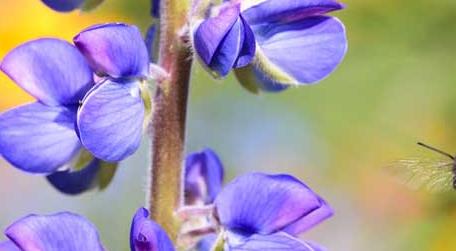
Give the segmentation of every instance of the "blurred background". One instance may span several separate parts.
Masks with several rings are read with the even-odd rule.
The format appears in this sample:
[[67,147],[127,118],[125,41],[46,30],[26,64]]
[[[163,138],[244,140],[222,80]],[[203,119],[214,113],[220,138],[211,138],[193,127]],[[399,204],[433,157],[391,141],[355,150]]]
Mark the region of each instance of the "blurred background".
[[[334,14],[342,19],[348,30],[349,50],[345,60],[336,72],[318,85],[292,89],[279,94],[253,95],[247,92],[230,76],[224,81],[213,81],[198,65],[194,69],[188,120],[188,152],[210,146],[219,153],[226,167],[228,181],[237,175],[254,170],[276,173],[290,173],[302,179],[329,201],[336,211],[336,216],[302,236],[307,239],[314,240],[335,251],[443,251],[456,250],[456,192],[438,193],[411,190],[386,172],[384,168],[392,161],[408,157],[428,156],[433,154],[416,146],[416,141],[423,141],[451,152],[456,152],[456,10],[456,1],[452,0],[346,0],[347,9]],[[42,214],[68,210],[85,215],[99,227],[104,244],[111,250],[128,250],[130,219],[136,208],[143,205],[145,196],[148,141],[134,156],[123,162],[112,183],[104,192],[93,191],[74,198],[60,194],[50,187],[43,177],[26,174],[0,160],[0,229],[4,228],[17,218],[30,213]],[[108,0],[94,11],[87,13],[74,12],[67,14],[54,12],[37,0],[0,0],[0,58],[19,44],[40,37],[57,37],[69,40],[82,29],[92,24],[104,22],[125,22],[138,25],[144,32],[150,22],[148,0]],[[0,112],[33,99],[4,75],[0,73]]]

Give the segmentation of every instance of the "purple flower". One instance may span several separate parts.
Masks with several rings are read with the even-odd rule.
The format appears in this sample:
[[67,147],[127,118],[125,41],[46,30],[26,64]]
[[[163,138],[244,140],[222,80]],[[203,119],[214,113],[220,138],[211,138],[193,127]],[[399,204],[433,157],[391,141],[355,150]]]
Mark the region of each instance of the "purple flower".
[[[98,232],[95,226],[82,216],[67,212],[43,216],[34,215],[30,215],[16,221],[5,230],[5,234],[9,240],[0,243],[0,250],[5,251],[101,251],[105,250],[100,240]],[[148,218],[149,212],[143,208],[139,208],[133,218],[130,233],[130,239],[131,251],[173,251],[175,250],[170,239],[161,227]]]
[[149,74],[149,59],[147,49],[140,32],[136,27],[117,23],[93,26],[83,31],[74,38],[74,43],[85,56],[94,70],[102,79],[84,98],[78,112],[77,121],[79,136],[82,143],[94,156],[109,162],[116,162],[124,159],[134,153],[138,148],[141,142],[143,125],[146,111],[142,95],[145,88],[141,91],[141,85],[145,84]]
[[69,12],[75,10],[75,9],[90,10],[94,8],[103,2],[103,0],[41,0],[42,2],[52,9],[56,11],[63,12]]
[[81,149],[81,145],[74,128],[78,103],[93,85],[92,72],[82,54],[73,46],[65,41],[54,39],[40,39],[23,44],[11,51],[3,60],[0,66],[1,70],[21,87],[39,101],[12,109],[0,115],[0,148],[2,156],[15,166],[27,172],[40,173],[52,173],[70,161]]
[[330,74],[342,60],[346,52],[347,44],[344,26],[337,18],[326,16],[328,12],[342,9],[343,5],[333,0],[304,0],[300,1],[292,0],[234,0],[225,3],[215,11],[215,15],[203,21],[196,29],[194,33],[194,43],[195,49],[204,64],[219,75],[226,76],[233,67],[240,83],[250,90],[256,92],[260,89],[267,91],[281,91],[292,85],[309,84],[317,82]]
[[45,216],[31,215],[27,216],[16,221],[5,230],[5,235],[10,239],[0,244],[0,250],[5,251],[36,251],[40,250],[53,251],[79,251],[83,250],[98,251],[105,251],[100,241],[98,233],[94,225],[84,218],[72,213],[64,212]]
[[206,205],[212,203],[222,187],[224,173],[222,164],[218,156],[210,149],[207,148],[202,151],[194,153],[188,155],[185,161],[185,205]]
[[131,251],[175,251],[174,247],[171,241],[166,233],[158,224],[153,221],[149,219],[149,212],[144,208],[139,208],[133,218],[130,234],[130,245]]
[[214,202],[215,208],[215,216],[223,229],[216,241],[214,235],[210,235],[202,240],[198,245],[200,251],[210,250],[212,246],[222,247],[226,250],[242,250],[283,251],[288,250],[319,251],[324,249],[313,243],[297,239],[298,235],[308,230],[317,224],[333,215],[333,211],[326,202],[303,183],[290,175],[269,175],[258,173],[250,173],[240,177],[225,186]]
[[225,4],[220,7],[219,14],[202,22],[195,31],[194,38],[194,43],[195,49],[204,64],[218,75],[225,76],[230,72],[232,68],[237,68],[246,66],[253,58],[255,54],[255,39],[252,30],[240,13],[241,4]]
[[[197,250],[204,251],[212,250],[214,246],[221,247],[225,250],[253,250],[264,251],[273,250],[277,251],[286,250],[319,251],[324,249],[314,243],[298,240],[297,236],[325,220],[333,215],[333,211],[324,199],[299,180],[289,175],[270,175],[259,173],[250,173],[237,178],[220,190],[223,170],[222,164],[216,154],[210,150],[205,150],[188,156],[186,161],[185,190],[194,193],[196,198],[200,191],[212,191],[217,192],[214,200],[207,200],[203,205],[213,202],[215,208],[213,213],[217,221],[215,229],[222,229],[218,237],[214,234],[210,234],[203,238],[196,246]],[[190,174],[189,169],[195,172],[194,178]],[[211,171],[214,175],[208,175]],[[208,170],[204,172],[200,170]]]
[[[134,153],[140,144],[145,113],[145,108],[140,87],[149,75],[149,62],[147,49],[139,31],[136,27],[123,24],[107,24],[90,27],[75,37],[74,42],[76,47],[64,41],[56,39],[40,39],[23,44],[10,52],[1,63],[0,69],[25,90],[38,100],[34,103],[23,105],[0,114],[0,154],[14,166],[26,172],[49,174],[48,179],[57,189],[68,194],[76,194],[96,186],[104,188],[114,175],[115,163]],[[94,80],[94,73],[98,74],[98,84]]]

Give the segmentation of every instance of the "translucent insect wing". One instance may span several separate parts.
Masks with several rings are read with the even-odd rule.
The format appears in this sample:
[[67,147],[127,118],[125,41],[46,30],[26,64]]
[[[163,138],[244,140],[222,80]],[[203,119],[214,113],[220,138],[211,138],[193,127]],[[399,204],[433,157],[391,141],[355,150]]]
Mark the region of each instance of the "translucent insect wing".
[[387,168],[404,183],[414,189],[424,189],[433,192],[439,192],[448,191],[453,189],[453,181],[454,177],[453,170],[453,160],[445,158],[436,159],[436,158],[427,159],[419,158],[406,159],[398,160],[390,164]]

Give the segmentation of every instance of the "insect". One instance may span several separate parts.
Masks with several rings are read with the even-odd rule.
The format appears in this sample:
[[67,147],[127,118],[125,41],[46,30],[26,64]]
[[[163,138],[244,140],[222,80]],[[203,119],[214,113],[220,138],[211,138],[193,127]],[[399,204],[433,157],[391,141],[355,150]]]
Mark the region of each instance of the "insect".
[[393,162],[388,168],[396,175],[401,178],[401,180],[411,187],[416,189],[423,188],[430,191],[440,192],[441,191],[456,190],[456,157],[448,153],[424,143],[418,142],[417,144],[420,146],[435,152],[439,154],[440,158],[434,158],[428,159],[422,158],[408,159],[404,159]]

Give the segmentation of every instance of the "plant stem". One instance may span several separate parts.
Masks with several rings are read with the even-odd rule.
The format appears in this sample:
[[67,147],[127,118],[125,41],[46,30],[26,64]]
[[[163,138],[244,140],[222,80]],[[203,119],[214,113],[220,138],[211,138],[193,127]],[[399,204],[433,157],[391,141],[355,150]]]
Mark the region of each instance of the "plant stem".
[[164,228],[172,240],[176,241],[180,223],[175,213],[182,203],[183,199],[182,169],[184,154],[186,119],[187,102],[192,61],[192,53],[187,44],[188,40],[188,30],[186,26],[187,14],[190,9],[190,4],[188,0],[162,0],[160,12],[161,18],[159,56],[158,64],[169,73],[169,77],[159,82],[155,93],[150,135],[152,142],[151,152],[152,156],[151,181],[148,206],[151,212],[151,217]]

